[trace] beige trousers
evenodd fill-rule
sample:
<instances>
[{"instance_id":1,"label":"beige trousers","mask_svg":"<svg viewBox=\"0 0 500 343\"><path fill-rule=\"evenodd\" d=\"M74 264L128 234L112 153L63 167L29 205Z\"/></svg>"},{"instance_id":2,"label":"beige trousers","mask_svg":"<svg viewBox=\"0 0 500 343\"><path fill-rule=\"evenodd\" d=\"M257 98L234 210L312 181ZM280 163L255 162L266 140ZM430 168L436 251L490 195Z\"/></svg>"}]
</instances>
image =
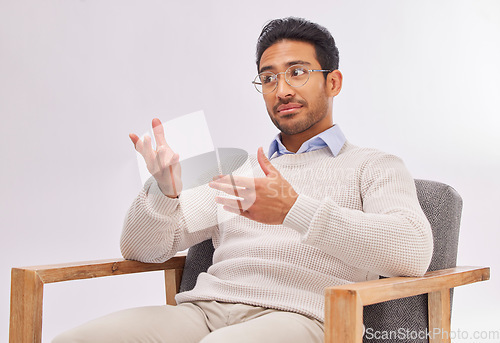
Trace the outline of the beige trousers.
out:
<instances>
[{"instance_id":1,"label":"beige trousers","mask_svg":"<svg viewBox=\"0 0 500 343\"><path fill-rule=\"evenodd\" d=\"M263 342L288 343L321 343L324 339L324 328L321 322L299 314L240 304L219 303L213 301L205 302L184 303L177 306L156 306L135 308L117 312L89 322L76 328L63 333L54 339L52 343L82 343L86 342L99 343L110 342L123 343L134 342L161 343L259 343Z\"/></svg>"}]
</instances>

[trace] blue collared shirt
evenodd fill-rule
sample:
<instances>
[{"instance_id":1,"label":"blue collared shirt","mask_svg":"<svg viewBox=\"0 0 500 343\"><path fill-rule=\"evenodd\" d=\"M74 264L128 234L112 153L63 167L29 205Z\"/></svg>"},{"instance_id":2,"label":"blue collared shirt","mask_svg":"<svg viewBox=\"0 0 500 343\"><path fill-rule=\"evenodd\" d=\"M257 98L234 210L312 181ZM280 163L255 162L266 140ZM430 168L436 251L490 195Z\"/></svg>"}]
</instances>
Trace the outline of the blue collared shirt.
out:
<instances>
[{"instance_id":1,"label":"blue collared shirt","mask_svg":"<svg viewBox=\"0 0 500 343\"><path fill-rule=\"evenodd\" d=\"M333 156L337 156L342 147L345 143L346 139L339 126L335 125L304 142L296 153L297 154L317 150L325 147L329 148ZM268 158L271 159L286 154L295 154L292 152L288 151L281 141L280 135L278 133L270 145L268 153Z\"/></svg>"}]
</instances>

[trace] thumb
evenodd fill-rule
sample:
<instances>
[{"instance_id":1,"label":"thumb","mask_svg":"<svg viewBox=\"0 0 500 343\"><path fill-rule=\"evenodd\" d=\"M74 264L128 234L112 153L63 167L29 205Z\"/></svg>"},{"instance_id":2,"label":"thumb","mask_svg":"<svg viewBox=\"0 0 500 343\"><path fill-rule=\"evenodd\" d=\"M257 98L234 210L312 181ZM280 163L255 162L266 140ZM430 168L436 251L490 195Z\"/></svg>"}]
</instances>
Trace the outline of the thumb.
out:
<instances>
[{"instance_id":1,"label":"thumb","mask_svg":"<svg viewBox=\"0 0 500 343\"><path fill-rule=\"evenodd\" d=\"M279 175L279 173L277 169L273 166L266 156L264 152L262 147L260 147L257 153L257 157L259 164L261 168L267 177L270 174L274 174Z\"/></svg>"}]
</instances>

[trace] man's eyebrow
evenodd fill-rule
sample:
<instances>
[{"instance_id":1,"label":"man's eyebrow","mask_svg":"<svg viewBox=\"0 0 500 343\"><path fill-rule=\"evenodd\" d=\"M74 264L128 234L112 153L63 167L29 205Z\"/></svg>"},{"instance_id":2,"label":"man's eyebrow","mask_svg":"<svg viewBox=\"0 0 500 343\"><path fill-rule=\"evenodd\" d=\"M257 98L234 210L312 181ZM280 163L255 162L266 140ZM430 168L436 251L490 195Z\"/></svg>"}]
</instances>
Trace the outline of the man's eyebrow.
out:
<instances>
[{"instance_id":1,"label":"man's eyebrow","mask_svg":"<svg viewBox=\"0 0 500 343\"><path fill-rule=\"evenodd\" d=\"M306 61L300 60L293 60L295 61L290 61L285 64L287 67L298 64L305 65L311 65L311 63ZM269 66L263 66L259 71L259 73L265 72L266 71L271 70L275 67L271 65L267 65Z\"/></svg>"},{"instance_id":2,"label":"man's eyebrow","mask_svg":"<svg viewBox=\"0 0 500 343\"><path fill-rule=\"evenodd\" d=\"M307 65L311 65L311 63L306 61L301 60L297 60L295 61L291 61L286 64L288 66L297 65L295 64Z\"/></svg>"}]
</instances>

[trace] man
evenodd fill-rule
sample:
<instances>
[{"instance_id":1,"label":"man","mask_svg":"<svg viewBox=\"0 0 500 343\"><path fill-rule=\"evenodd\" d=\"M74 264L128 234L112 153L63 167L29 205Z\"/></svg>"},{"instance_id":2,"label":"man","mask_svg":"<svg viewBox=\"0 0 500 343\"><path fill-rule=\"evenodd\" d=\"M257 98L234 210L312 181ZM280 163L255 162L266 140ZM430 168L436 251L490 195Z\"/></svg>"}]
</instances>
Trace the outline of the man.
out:
<instances>
[{"instance_id":1,"label":"man","mask_svg":"<svg viewBox=\"0 0 500 343\"><path fill-rule=\"evenodd\" d=\"M215 249L212 266L199 276L194 289L177 295L178 306L165 306L131 309L106 316L60 336L54 342L288 342L323 342L324 287L374 279L380 276L421 275L426 272L432 253L432 238L430 226L418 203L414 183L400 159L373 149L359 148L348 142L332 119L333 98L341 91L342 75L338 68L338 52L333 38L325 28L302 19L286 18L272 21L263 28L257 46L258 74L253 84L263 95L269 116L281 133L273 140L267 158L261 147L256 158L250 157L247 166L253 171L253 176L244 175L244 166L231 174L218 176L208 185L182 191L179 157L168 146L159 119L152 120L158 148L152 150L150 138L141 141L135 134L130 136L136 148L144 157L152 176L128 211L121 240L121 249L125 258L149 262L163 262L178 252L212 237Z\"/></svg>"}]
</instances>

